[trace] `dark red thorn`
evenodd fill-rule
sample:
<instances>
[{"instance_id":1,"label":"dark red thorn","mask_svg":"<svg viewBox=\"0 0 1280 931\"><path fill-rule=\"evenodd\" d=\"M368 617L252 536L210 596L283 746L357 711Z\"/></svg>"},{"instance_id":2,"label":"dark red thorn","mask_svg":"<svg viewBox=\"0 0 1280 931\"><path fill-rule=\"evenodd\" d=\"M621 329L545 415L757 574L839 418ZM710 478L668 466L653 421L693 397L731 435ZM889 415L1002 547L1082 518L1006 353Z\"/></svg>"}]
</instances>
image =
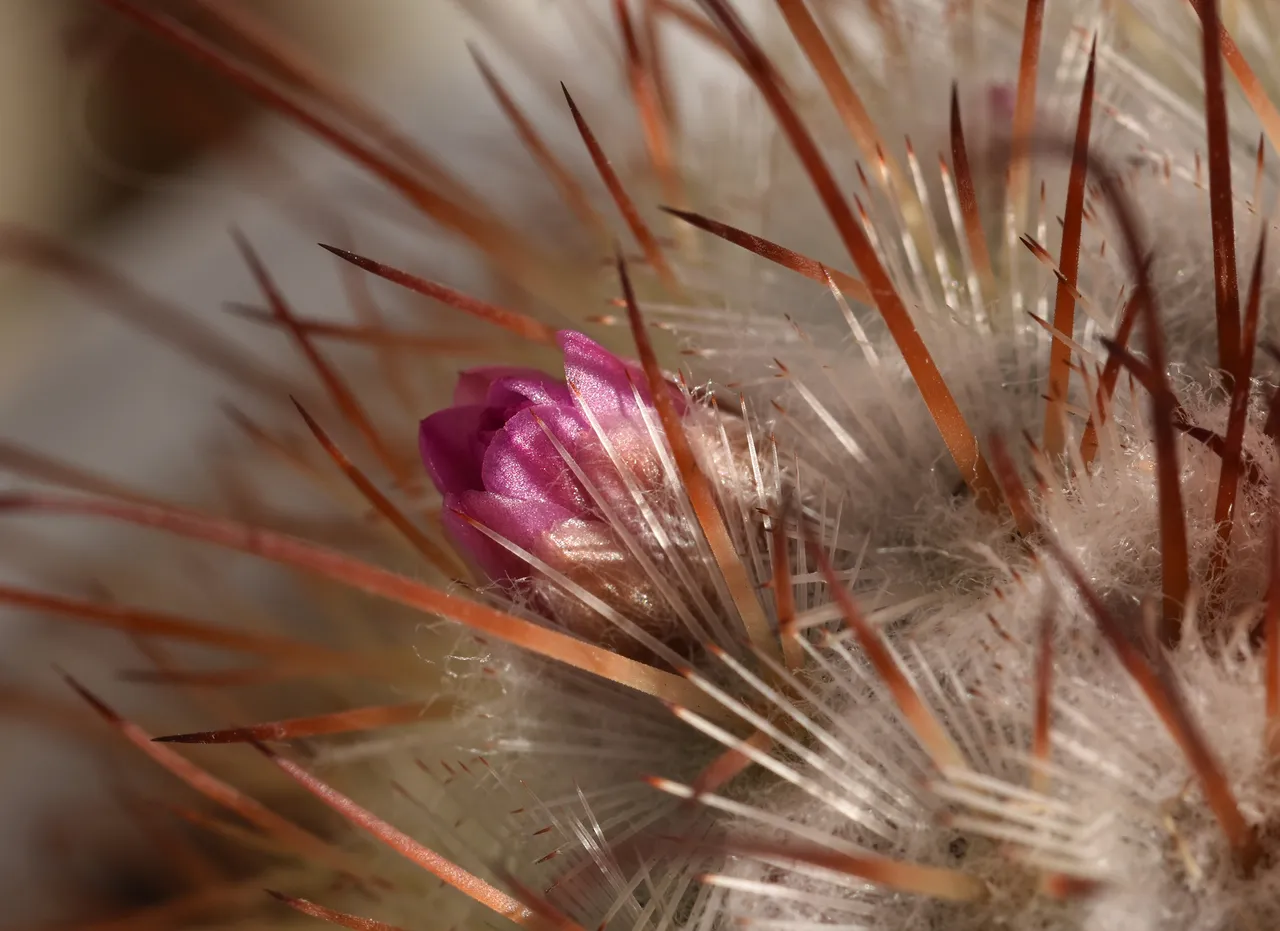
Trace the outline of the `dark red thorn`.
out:
<instances>
[{"instance_id":1,"label":"dark red thorn","mask_svg":"<svg viewBox=\"0 0 1280 931\"><path fill-rule=\"evenodd\" d=\"M407 542L434 568L448 578L466 574L458 562L406 516L346 455L300 403L295 399L291 399L312 434L327 454L370 505L402 535Z\"/></svg>"},{"instance_id":2,"label":"dark red thorn","mask_svg":"<svg viewBox=\"0 0 1280 931\"><path fill-rule=\"evenodd\" d=\"M989 441L993 465L993 471L1014 516L1016 525L1022 534L1030 534L1039 530L1039 522L1035 515L1030 496L1018 473L1017 468L1002 437L994 434Z\"/></svg>"},{"instance_id":3,"label":"dark red thorn","mask_svg":"<svg viewBox=\"0 0 1280 931\"><path fill-rule=\"evenodd\" d=\"M1159 381L1151 367L1111 341L1104 338L1101 341L1110 354L1130 375L1131 381L1135 380L1148 391L1157 390ZM1173 428L1204 445L1219 456L1225 455L1226 441L1222 435L1193 423L1185 410L1178 404L1173 410ZM1252 484L1259 484L1265 481L1265 475L1255 460L1242 453L1241 457L1247 480Z\"/></svg>"},{"instance_id":4,"label":"dark red thorn","mask_svg":"<svg viewBox=\"0 0 1280 931\"><path fill-rule=\"evenodd\" d=\"M1056 606L1053 600L1047 600L1040 618L1035 673L1034 711L1033 718L1031 755L1033 760L1046 765L1051 760L1051 735L1053 672L1053 645L1055 626L1054 614ZM1043 767L1033 767L1030 780L1031 789L1042 794L1047 794L1049 786L1049 775ZM1054 599L1054 593L1049 590L1046 599Z\"/></svg>"},{"instance_id":5,"label":"dark red thorn","mask_svg":"<svg viewBox=\"0 0 1280 931\"><path fill-rule=\"evenodd\" d=\"M918 743L940 771L950 768L969 769L967 762L944 725L930 708L880 632L864 615L833 567L824 549L816 543L806 528L805 544L826 582L828 591L840 609L844 619L867 661L887 690L913 732Z\"/></svg>"},{"instance_id":6,"label":"dark red thorn","mask_svg":"<svg viewBox=\"0 0 1280 931\"><path fill-rule=\"evenodd\" d=\"M1161 641L1167 647L1176 646L1181 636L1181 620L1190 584L1190 557L1181 484L1181 477L1175 433L1179 406L1168 380L1161 327L1149 282L1141 282L1143 297L1139 302L1143 314L1149 364L1153 375L1153 384L1149 386L1156 462L1157 496L1163 589Z\"/></svg>"},{"instance_id":7,"label":"dark red thorn","mask_svg":"<svg viewBox=\"0 0 1280 931\"><path fill-rule=\"evenodd\" d=\"M1024 214L1029 166L1027 155L1028 143L1034 127L1038 66L1045 4L1044 0L1029 0L1025 9L1013 118L1008 187L1015 223L1020 223Z\"/></svg>"},{"instance_id":8,"label":"dark red thorn","mask_svg":"<svg viewBox=\"0 0 1280 931\"><path fill-rule=\"evenodd\" d=\"M0 257L45 272L78 288L99 301L103 309L130 325L146 332L192 359L228 377L233 384L246 387L269 399L279 399L287 394L291 385L245 356L241 350L181 308L154 297L114 271L99 265L51 238L16 225L0 223Z\"/></svg>"},{"instance_id":9,"label":"dark red thorn","mask_svg":"<svg viewBox=\"0 0 1280 931\"><path fill-rule=\"evenodd\" d=\"M1085 185L1088 171L1089 141L1096 69L1096 39L1095 35L1082 90L1068 188L1059 267L1061 276L1057 286L1053 320L1054 328L1069 338L1074 334L1075 300L1079 264ZM1055 463L1062 456L1065 440L1065 405L1069 392L1069 377L1070 347L1059 339L1051 343L1048 382L1049 403L1046 409L1043 447L1051 462Z\"/></svg>"},{"instance_id":10,"label":"dark red thorn","mask_svg":"<svg viewBox=\"0 0 1280 931\"><path fill-rule=\"evenodd\" d=\"M1266 230L1264 226L1261 236L1251 278L1245 313L1243 341L1235 358L1237 367L1233 374L1232 394L1215 507L1214 518L1217 525L1217 537L1210 561L1209 586L1217 586L1224 578L1235 514L1235 506L1241 470L1243 439L1247 423L1254 355L1259 315L1262 275L1266 244Z\"/></svg>"},{"instance_id":11,"label":"dark red thorn","mask_svg":"<svg viewBox=\"0 0 1280 931\"><path fill-rule=\"evenodd\" d=\"M1128 635L1087 580L1083 572L1054 539L1046 537L1045 544L1070 580L1094 618L1100 632L1114 651L1124 668L1151 704L1157 716L1176 742L1201 785L1208 806L1220 823L1242 871L1248 876L1254 870L1261 854L1260 842L1256 830L1245 820L1226 776L1190 713L1162 654L1155 649L1144 650Z\"/></svg>"},{"instance_id":12,"label":"dark red thorn","mask_svg":"<svg viewBox=\"0 0 1280 931\"><path fill-rule=\"evenodd\" d=\"M608 228L600 214L596 211L576 178L554 154L476 47L469 43L468 48L480 74L500 107L512 125L529 154L560 191L561 196L583 225L603 238L608 237Z\"/></svg>"},{"instance_id":13,"label":"dark red thorn","mask_svg":"<svg viewBox=\"0 0 1280 931\"><path fill-rule=\"evenodd\" d=\"M1113 353L1107 360L1100 377L1094 405L1095 409L1086 425L1081 444L1081 456L1086 466L1092 465L1099 444L1097 433L1113 398L1121 369L1121 359ZM1139 314L1139 294L1136 290L1126 303L1121 313L1120 323L1113 341L1116 347L1123 349L1127 346Z\"/></svg>"},{"instance_id":14,"label":"dark red thorn","mask_svg":"<svg viewBox=\"0 0 1280 931\"><path fill-rule=\"evenodd\" d=\"M452 619L478 635L491 636L654 696L679 697L709 717L724 719L722 706L679 677L516 616L310 542L255 526L177 509L53 495L0 492L0 515L29 512L100 517L158 530L266 559L426 613Z\"/></svg>"},{"instance_id":15,"label":"dark red thorn","mask_svg":"<svg viewBox=\"0 0 1280 931\"><path fill-rule=\"evenodd\" d=\"M995 293L994 275L965 142L961 118L957 84L953 80L951 89L950 118L950 141L955 182L971 256L981 281L986 300L991 300Z\"/></svg>"},{"instance_id":16,"label":"dark red thorn","mask_svg":"<svg viewBox=\"0 0 1280 931\"><path fill-rule=\"evenodd\" d=\"M478 904L519 925L537 927L539 917L537 912L398 830L294 762L278 755L262 744L256 744L257 748L283 772L353 825L360 828L408 860L470 898ZM576 931L582 930L572 925L566 925Z\"/></svg>"},{"instance_id":17,"label":"dark red thorn","mask_svg":"<svg viewBox=\"0 0 1280 931\"><path fill-rule=\"evenodd\" d=\"M650 394L688 500L727 588L744 632L753 645L771 657L782 658L781 643L771 630L768 620L751 584L742 561L735 549L709 480L697 462L683 423L674 403L670 386L662 371L644 322L625 263L619 254L617 270L627 308L629 323Z\"/></svg>"},{"instance_id":18,"label":"dark red thorn","mask_svg":"<svg viewBox=\"0 0 1280 931\"><path fill-rule=\"evenodd\" d=\"M452 709L452 703L447 703L442 707L434 707L437 703L417 701L403 704L356 708L329 714L295 718L227 729L171 735L153 738L154 742L193 744L221 744L293 740L308 737L365 731L426 720L435 715L427 715L432 709L439 715Z\"/></svg>"},{"instance_id":19,"label":"dark red thorn","mask_svg":"<svg viewBox=\"0 0 1280 931\"><path fill-rule=\"evenodd\" d=\"M1198 0L1197 7L1202 24L1202 43L1209 178L1209 196L1212 228L1219 366L1225 374L1233 378L1239 367L1237 361L1241 345L1240 309L1236 262L1231 172L1231 154L1222 52L1219 39L1220 21L1217 0Z\"/></svg>"},{"instance_id":20,"label":"dark red thorn","mask_svg":"<svg viewBox=\"0 0 1280 931\"><path fill-rule=\"evenodd\" d=\"M331 78L324 68L310 59L304 49L266 21L240 5L212 0L197 0L202 9L267 61L291 82L303 88L421 174L423 178L459 195L461 199L475 201L472 194L384 114L377 111Z\"/></svg>"},{"instance_id":21,"label":"dark red thorn","mask_svg":"<svg viewBox=\"0 0 1280 931\"><path fill-rule=\"evenodd\" d=\"M297 898L269 889L263 890L274 899L307 916L320 919L332 924L357 931L405 931L397 926L373 919L334 910L305 899Z\"/></svg>"},{"instance_id":22,"label":"dark red thorn","mask_svg":"<svg viewBox=\"0 0 1280 931\"><path fill-rule=\"evenodd\" d=\"M797 670L804 662L801 647L796 638L800 635L796 628L796 607L790 567L789 542L786 532L786 511L771 517L770 536L772 575L770 581L774 599L776 617L787 669Z\"/></svg>"},{"instance_id":23,"label":"dark red thorn","mask_svg":"<svg viewBox=\"0 0 1280 931\"><path fill-rule=\"evenodd\" d=\"M626 0L613 0L614 11L623 40L623 49L632 97L638 113L645 145L653 167L662 187L664 198L673 203L685 203L684 189L672 150L671 129L662 99L654 64L641 50L640 40Z\"/></svg>"},{"instance_id":24,"label":"dark red thorn","mask_svg":"<svg viewBox=\"0 0 1280 931\"><path fill-rule=\"evenodd\" d=\"M999 492L978 443L912 320L910 314L853 213L823 155L792 104L776 70L727 0L701 0L702 6L741 52L747 71L768 104L812 182L900 352L964 481L970 486L980 506L989 511L999 508Z\"/></svg>"},{"instance_id":25,"label":"dark red thorn","mask_svg":"<svg viewBox=\"0 0 1280 931\"><path fill-rule=\"evenodd\" d=\"M319 243L320 247L341 259L377 276L507 330L525 339L549 345L555 345L555 329L527 315L467 296L456 290L335 246Z\"/></svg>"},{"instance_id":26,"label":"dark red thorn","mask_svg":"<svg viewBox=\"0 0 1280 931\"><path fill-rule=\"evenodd\" d=\"M660 209L697 228L705 231L767 260L796 272L811 280L826 285L828 274L844 295L858 302L871 304L871 295L863 282L843 272L828 267L818 262L771 241L702 215L662 205Z\"/></svg>"},{"instance_id":27,"label":"dark red thorn","mask_svg":"<svg viewBox=\"0 0 1280 931\"><path fill-rule=\"evenodd\" d=\"M416 175L304 106L252 68L239 61L186 26L133 0L96 0L174 48L198 64L223 77L266 106L293 121L381 179L429 217L482 249L516 280L543 297L558 294L561 286L548 274L553 264L489 215L454 201L420 181Z\"/></svg>"},{"instance_id":28,"label":"dark red thorn","mask_svg":"<svg viewBox=\"0 0 1280 931\"><path fill-rule=\"evenodd\" d=\"M71 598L0 584L0 605L10 605L69 618L75 622L121 631L135 636L162 638L272 658L313 663L317 665L341 663L345 653L257 631L243 631L197 621L176 615L143 610L126 606Z\"/></svg>"},{"instance_id":29,"label":"dark red thorn","mask_svg":"<svg viewBox=\"0 0 1280 931\"><path fill-rule=\"evenodd\" d=\"M641 215L633 200L627 192L603 148L576 105L566 86L562 82L561 89L577 128L596 170L623 218L651 265L667 287L675 291L679 291L679 284L656 237Z\"/></svg>"},{"instance_id":30,"label":"dark red thorn","mask_svg":"<svg viewBox=\"0 0 1280 931\"><path fill-rule=\"evenodd\" d=\"M1280 148L1280 112L1270 98L1265 87L1242 54L1218 16L1219 43L1222 55L1233 72L1245 96L1258 118L1266 134L1271 140L1273 147ZM1204 0L1190 0L1191 4L1201 18L1203 25L1205 15Z\"/></svg>"},{"instance_id":31,"label":"dark red thorn","mask_svg":"<svg viewBox=\"0 0 1280 931\"><path fill-rule=\"evenodd\" d=\"M274 314L284 327L288 329L305 358L321 381L333 402L363 438L371 450L400 486L412 484L413 477L388 445L358 400L333 367L316 348L310 337L298 324L291 309L256 251L241 232L233 229L232 238Z\"/></svg>"},{"instance_id":32,"label":"dark red thorn","mask_svg":"<svg viewBox=\"0 0 1280 931\"><path fill-rule=\"evenodd\" d=\"M370 324L353 325L294 315L295 322L302 331L311 336L378 347L384 351L389 347L404 351L425 353L430 355L479 353L491 351L492 347L477 339L443 338L406 330L389 329L380 325ZM254 305L236 302L229 302L223 305L227 311L243 319L275 328L288 327L269 311Z\"/></svg>"},{"instance_id":33,"label":"dark red thorn","mask_svg":"<svg viewBox=\"0 0 1280 931\"><path fill-rule=\"evenodd\" d=\"M172 749L153 742L150 734L124 717L71 676L60 672L63 679L92 709L123 737L161 766L196 791L307 856L343 870L351 870L353 865L346 856L318 837L232 786L215 777Z\"/></svg>"}]
</instances>

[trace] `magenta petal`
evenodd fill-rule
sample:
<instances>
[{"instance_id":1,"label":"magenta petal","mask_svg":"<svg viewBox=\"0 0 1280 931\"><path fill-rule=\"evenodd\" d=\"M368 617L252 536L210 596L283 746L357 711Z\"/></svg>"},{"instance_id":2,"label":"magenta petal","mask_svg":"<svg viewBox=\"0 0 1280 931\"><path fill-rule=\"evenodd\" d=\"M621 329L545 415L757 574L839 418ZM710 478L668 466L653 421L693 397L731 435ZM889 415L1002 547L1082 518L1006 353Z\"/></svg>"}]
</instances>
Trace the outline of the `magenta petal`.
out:
<instances>
[{"instance_id":1,"label":"magenta petal","mask_svg":"<svg viewBox=\"0 0 1280 931\"><path fill-rule=\"evenodd\" d=\"M603 420L631 413L636 409L631 385L633 381L640 389L642 397L648 397L644 374L636 365L629 366L616 356L582 334L571 331L561 331L557 336L565 357L565 378L576 387L583 401L595 415Z\"/></svg>"},{"instance_id":2,"label":"magenta petal","mask_svg":"<svg viewBox=\"0 0 1280 931\"><path fill-rule=\"evenodd\" d=\"M498 581L528 577L530 567L471 525L463 515L474 519L523 550L534 551L550 529L571 518L595 519L593 501L557 448L558 443L605 497L627 509L633 504L616 470L634 474L641 488L657 487L662 481L660 465L636 403L650 403L644 372L634 363L624 361L580 333L565 331L558 336L565 358L565 373L581 397L570 391L566 382L531 368L487 367L468 370L458 377L454 407L433 414L420 424L420 447L424 465L446 502L445 523L461 552L489 579ZM583 412L590 411L611 441L607 454ZM666 386L682 413L685 399L674 386Z\"/></svg>"},{"instance_id":3,"label":"magenta petal","mask_svg":"<svg viewBox=\"0 0 1280 931\"><path fill-rule=\"evenodd\" d=\"M486 397L486 404L493 409L503 411L506 418L510 418L520 411L533 406L546 406L555 405L572 406L572 396L563 380L541 376L537 379L532 379L527 376L508 376L492 384Z\"/></svg>"},{"instance_id":4,"label":"magenta petal","mask_svg":"<svg viewBox=\"0 0 1280 931\"><path fill-rule=\"evenodd\" d=\"M536 415L571 454L588 428L577 412L569 407L545 405L524 410L512 417L503 429L495 434L484 455L481 474L484 489L513 498L552 502L575 513L589 509L589 498L561 456L537 422Z\"/></svg>"},{"instance_id":5,"label":"magenta petal","mask_svg":"<svg viewBox=\"0 0 1280 931\"><path fill-rule=\"evenodd\" d=\"M444 495L483 488L481 467L488 434L484 429L487 409L479 405L446 408L431 415L420 422L419 449L425 467L437 489Z\"/></svg>"},{"instance_id":6,"label":"magenta petal","mask_svg":"<svg viewBox=\"0 0 1280 931\"><path fill-rule=\"evenodd\" d=\"M622 416L638 416L632 384L638 389L639 397L648 405L652 405L647 378L642 368L634 362L625 362L582 334L574 331L561 331L557 336L565 357L565 378L577 388L584 403L602 421L610 421ZM685 398L675 386L670 385L670 394L679 412L685 411Z\"/></svg>"},{"instance_id":7,"label":"magenta petal","mask_svg":"<svg viewBox=\"0 0 1280 931\"><path fill-rule=\"evenodd\" d=\"M459 373L453 400L454 405L476 405L483 404L493 382L510 375L517 375L532 371L527 369L507 366L490 366L465 370Z\"/></svg>"},{"instance_id":8,"label":"magenta petal","mask_svg":"<svg viewBox=\"0 0 1280 931\"><path fill-rule=\"evenodd\" d=\"M519 408L531 404L570 403L570 396L563 380L536 369L510 366L490 366L460 372L454 395L454 405L484 404L493 407L506 408L510 407Z\"/></svg>"},{"instance_id":9,"label":"magenta petal","mask_svg":"<svg viewBox=\"0 0 1280 931\"><path fill-rule=\"evenodd\" d=\"M446 529L453 537L460 552L468 556L488 579L497 580L527 578L532 570L526 563L469 523L466 518L472 519L525 550L532 551L541 537L574 514L556 504L542 501L524 501L486 492L471 491L446 497L443 517Z\"/></svg>"}]
</instances>

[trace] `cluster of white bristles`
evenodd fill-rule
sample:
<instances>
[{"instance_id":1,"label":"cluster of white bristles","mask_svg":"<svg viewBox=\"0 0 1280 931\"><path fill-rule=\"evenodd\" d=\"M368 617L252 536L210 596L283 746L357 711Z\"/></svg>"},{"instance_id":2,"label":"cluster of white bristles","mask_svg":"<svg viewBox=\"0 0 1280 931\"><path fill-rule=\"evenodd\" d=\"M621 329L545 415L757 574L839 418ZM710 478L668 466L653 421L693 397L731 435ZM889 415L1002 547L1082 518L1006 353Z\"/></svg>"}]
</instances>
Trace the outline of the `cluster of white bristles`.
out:
<instances>
[{"instance_id":1,"label":"cluster of white bristles","mask_svg":"<svg viewBox=\"0 0 1280 931\"><path fill-rule=\"evenodd\" d=\"M895 191L886 166L835 161L842 185L866 205L861 221L974 433L1007 437L1035 494L1033 528L984 514L965 491L900 355L868 301L850 308L838 284L801 291L749 258L707 249L678 275L718 301L641 305L685 338L691 369L737 399L758 449L705 461L750 580L763 593L773 583L771 522L782 519L794 608L795 658L732 642L687 675L712 706L670 709L691 729L674 729L665 711L598 689L511 657L512 710L496 713L487 759L548 804L563 829L548 845L574 866L552 869L552 897L577 921L629 928L870 928L1267 929L1280 919L1275 868L1280 791L1268 729L1262 626L1273 506L1265 480L1242 483L1226 568L1210 582L1221 452L1181 434L1176 443L1193 584L1174 648L1160 643L1161 544L1157 465L1147 393L1126 370L1087 464L1079 451L1110 338L1133 291L1132 256L1107 216L1114 208L1093 189L1081 247L1074 360L1065 436L1053 458L1021 439L1043 434L1051 335L1027 314L1050 320L1056 279L1022 243L1005 244L1003 179L984 178L983 221L996 272L984 280L950 180L930 180L911 152L914 192ZM1090 151L1124 172L1126 196L1147 226L1173 386L1190 424L1226 436L1230 392L1211 376L1214 298L1201 122L1158 121L1171 93L1120 32L1112 10L1050 8L1040 61L1061 54L1053 82L1041 88L1037 123L1068 142L1031 158L1031 178L1049 180L1043 200L1031 194L1018 230L1053 251L1091 37L1099 41ZM714 216L826 260L835 249L813 237L822 207L791 160L769 152L768 137L734 141L734 151L763 152L758 202ZM895 88L892 56L860 58L883 83L881 136L902 160L897 130L946 149L947 87L918 66ZM1012 91L1021 9L995 9L980 35L1000 64L973 100ZM913 61L955 60L940 6L904 3L894 13L911 33ZM881 666L830 592L809 538L855 596L898 681ZM1188 751L1187 738L1209 754L1250 837L1230 836ZM1254 395L1243 447L1256 479L1273 473L1276 452L1262 432L1267 394ZM1105 623L1177 707L1173 712L1143 690L1101 629ZM711 792L698 783L720 747L748 759L740 774ZM1242 253L1263 223L1236 199ZM712 577L720 572L709 552L666 553ZM1236 178L1252 178L1253 151L1233 145ZM971 153L998 146L965 123ZM633 784L641 769L675 806ZM1156 60L1198 59L1195 43ZM862 24L844 36L853 45L875 31ZM827 25L867 14L831 9ZM1267 304L1273 277L1263 265L1262 303ZM779 600L761 594L776 626ZM710 450L728 441L703 430ZM664 839L636 844L646 830Z\"/></svg>"},{"instance_id":2,"label":"cluster of white bristles","mask_svg":"<svg viewBox=\"0 0 1280 931\"><path fill-rule=\"evenodd\" d=\"M684 41L723 59L695 88L657 88L625 48L642 117L681 103L692 116L676 139L645 125L646 177L594 164L614 186L597 215L641 201L628 222L646 260L623 263L615 323L630 321L642 360L652 362L646 321L676 334L685 353L683 443L651 406L629 427L652 441L660 488L627 487L593 517L613 524L675 636L641 625L582 573L566 573L484 531L531 564L525 584L460 593L537 629L581 636L569 615L594 613L623 658L602 665L501 623L461 634L442 668L454 717L401 736L315 745L307 766L430 850L445 889L396 874L382 917L425 928L512 919L533 928L719 931L740 922L763 931L843 929L1211 930L1280 928L1280 612L1273 579L1276 456L1266 383L1235 392L1274 333L1275 262L1249 274L1275 189L1244 127L1280 128L1257 82L1215 106L1204 102L1200 21L1189 3L1048 2L1034 25L1023 3L777 1L749 26L722 0L701 4L642 3L680 19ZM1238 347L1220 357L1211 207L1225 172L1234 185ZM1223 24L1235 36L1265 33L1265 4L1223 3ZM581 106L582 137L629 165L603 128L609 115ZM476 620L455 602L391 596L459 622ZM1225 462L1237 472L1226 540L1219 501ZM1204 115L1221 112L1234 133L1218 146ZM648 210L656 186L676 218ZM363 888L336 903L360 912ZM577 189L605 189L591 172Z\"/></svg>"}]
</instances>

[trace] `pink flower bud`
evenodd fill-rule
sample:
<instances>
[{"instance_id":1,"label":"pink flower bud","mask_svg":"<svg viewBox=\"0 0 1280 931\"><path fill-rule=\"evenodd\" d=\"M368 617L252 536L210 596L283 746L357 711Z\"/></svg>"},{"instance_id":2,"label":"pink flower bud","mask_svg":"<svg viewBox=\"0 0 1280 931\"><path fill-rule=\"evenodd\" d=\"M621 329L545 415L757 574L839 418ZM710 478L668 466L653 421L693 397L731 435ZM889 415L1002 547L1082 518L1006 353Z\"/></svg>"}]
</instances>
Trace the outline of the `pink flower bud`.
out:
<instances>
[{"instance_id":1,"label":"pink flower bud","mask_svg":"<svg viewBox=\"0 0 1280 931\"><path fill-rule=\"evenodd\" d=\"M594 643L615 641L616 628L559 585L552 585L530 563L477 527L476 523L568 578L664 642L672 639L671 621L656 609L662 601L621 537L624 533L639 547L648 539L632 488L645 497L660 496L666 486L661 463L639 405L648 406L650 423L657 424L644 374L636 364L621 360L580 333L565 331L558 336L566 360L564 380L527 368L484 368L461 373L452 406L428 416L420 426L420 450L427 471L444 498L444 523L460 553L486 578L510 595L533 593L536 609ZM671 389L682 409L685 400Z\"/></svg>"}]
</instances>

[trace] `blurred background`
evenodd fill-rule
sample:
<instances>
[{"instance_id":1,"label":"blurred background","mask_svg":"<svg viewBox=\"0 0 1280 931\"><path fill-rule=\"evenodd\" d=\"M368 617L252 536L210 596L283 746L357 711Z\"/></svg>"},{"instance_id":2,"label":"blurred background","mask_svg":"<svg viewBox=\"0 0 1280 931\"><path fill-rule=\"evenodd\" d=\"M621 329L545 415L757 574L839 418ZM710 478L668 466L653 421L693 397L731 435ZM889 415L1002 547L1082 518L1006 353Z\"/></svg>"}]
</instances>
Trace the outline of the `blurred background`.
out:
<instances>
[{"instance_id":1,"label":"blurred background","mask_svg":"<svg viewBox=\"0 0 1280 931\"><path fill-rule=\"evenodd\" d=\"M30 248L32 243L55 243L145 286L150 296L180 305L213 329L223 328L222 301L253 294L227 234L232 223L243 225L299 300L332 304L332 265L316 276L315 233L305 234L280 205L308 198L338 169L332 156L166 46L139 33L95 0L0 0L0 433L0 443L14 442L160 494L199 500L210 479L204 452L226 381L101 309L101 296L77 287ZM60 709L73 707L52 666L55 662L110 694L109 668L121 662L121 639L0 609L0 928L31 928L81 913L106 914L163 897L171 880L134 849L137 841L102 819L103 800L122 788L95 754L109 735L99 723L76 724L68 742ZM210 0L224 18L242 10L256 14L327 74L391 111L414 135L439 124L442 147L465 135L477 81L463 41L477 29L449 0ZM134 541L106 547L77 526L35 534L23 521L0 524L0 578L57 592L83 583L89 560L144 559ZM146 0L228 47L236 47L201 0ZM287 344L266 341L267 367L293 364Z\"/></svg>"},{"instance_id":2,"label":"blurred background","mask_svg":"<svg viewBox=\"0 0 1280 931\"><path fill-rule=\"evenodd\" d=\"M105 242L155 201L210 182L189 180L194 170L214 155L240 152L249 159L257 109L239 92L185 59L181 54L133 30L103 4L88 0L3 0L0 13L0 221L78 241ZM467 59L459 34L466 22L451 0L216 0L220 9L233 13L241 7L257 14L309 55L328 74L366 89L391 82L423 88L424 109L430 109L434 75ZM17 389L25 372L44 363L43 352L59 320L27 270L6 262L0 273L0 399ZM179 12L191 25L212 38L227 38L197 1L147 0L151 5Z\"/></svg>"}]
</instances>

